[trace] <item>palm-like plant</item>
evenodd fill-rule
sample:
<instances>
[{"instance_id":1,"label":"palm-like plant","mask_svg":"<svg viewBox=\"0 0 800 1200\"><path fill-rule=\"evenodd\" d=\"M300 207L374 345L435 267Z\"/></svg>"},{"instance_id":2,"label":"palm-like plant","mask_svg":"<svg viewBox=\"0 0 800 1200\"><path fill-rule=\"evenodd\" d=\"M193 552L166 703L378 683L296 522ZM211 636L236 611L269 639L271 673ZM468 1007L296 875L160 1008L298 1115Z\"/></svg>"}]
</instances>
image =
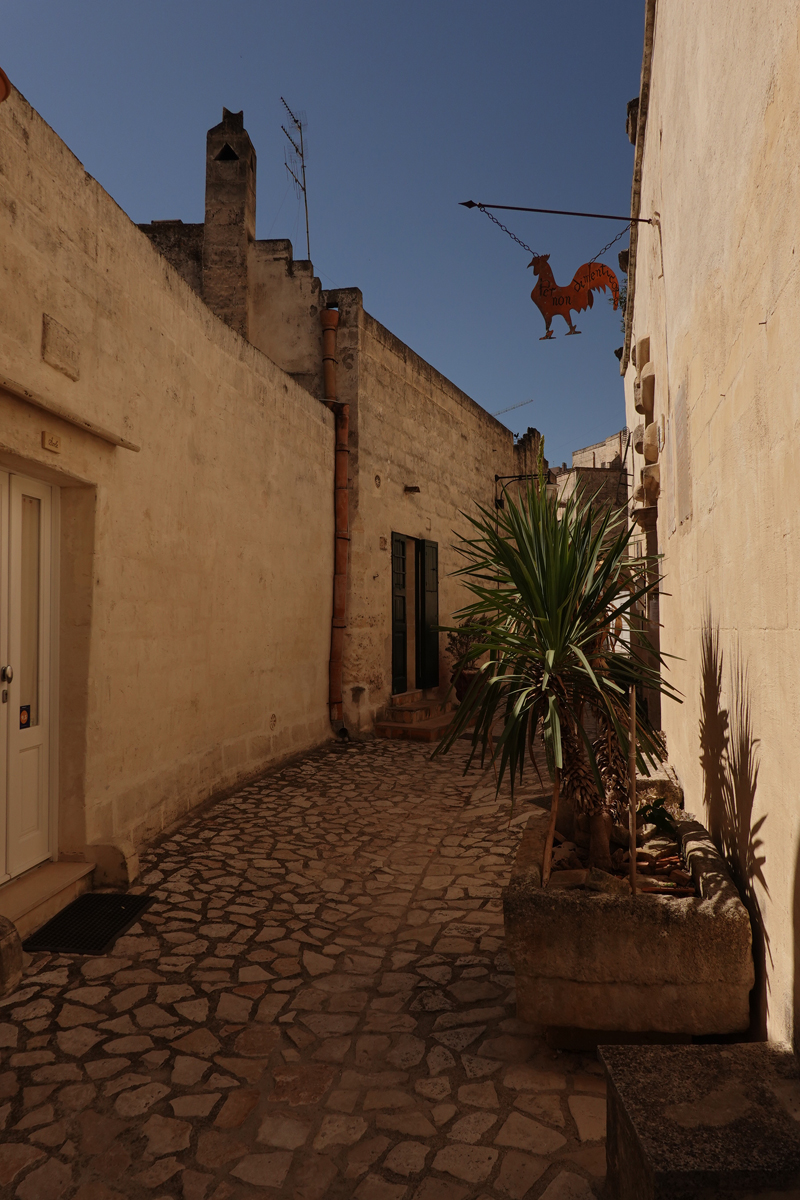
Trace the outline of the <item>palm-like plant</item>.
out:
<instances>
[{"instance_id":1,"label":"palm-like plant","mask_svg":"<svg viewBox=\"0 0 800 1200\"><path fill-rule=\"evenodd\" d=\"M634 529L628 529L625 514L576 494L561 505L538 480L516 502L509 496L498 515L483 508L470 521L474 532L457 546L466 563L458 572L476 599L454 615L474 631L474 641L457 666L462 670L477 667L477 673L436 753L445 753L474 720L470 763L477 754L495 764L498 791L507 772L513 789L528 756L533 761L534 737L541 732L553 788L553 806L543 868L543 883L547 884L560 789L590 816L590 863L610 866L609 836L615 808L625 796L629 739L628 709L630 690L654 689L676 700L679 694L662 679L660 668L667 665L643 632L642 600L660 584L652 563L629 557L628 547ZM640 702L636 727L636 763L646 772L661 759L661 740Z\"/></svg>"}]
</instances>

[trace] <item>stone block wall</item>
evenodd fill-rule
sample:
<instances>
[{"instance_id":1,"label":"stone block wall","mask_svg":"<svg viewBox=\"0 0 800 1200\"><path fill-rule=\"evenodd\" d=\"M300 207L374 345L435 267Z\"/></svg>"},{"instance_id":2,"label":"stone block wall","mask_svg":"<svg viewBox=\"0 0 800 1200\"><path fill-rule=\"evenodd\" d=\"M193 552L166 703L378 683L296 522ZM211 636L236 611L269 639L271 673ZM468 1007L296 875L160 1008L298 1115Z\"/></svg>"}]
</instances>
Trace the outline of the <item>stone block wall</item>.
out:
<instances>
[{"instance_id":1,"label":"stone block wall","mask_svg":"<svg viewBox=\"0 0 800 1200\"><path fill-rule=\"evenodd\" d=\"M60 760L58 853L80 857L88 843L141 844L209 795L328 738L327 677L333 562L333 418L329 411L272 361L211 312L173 266L134 225L17 92L0 109L0 324L2 467L52 483L60 499ZM43 356L43 316L62 329L70 360ZM58 455L42 447L43 431L61 438Z\"/></svg>"},{"instance_id":2,"label":"stone block wall","mask_svg":"<svg viewBox=\"0 0 800 1200\"><path fill-rule=\"evenodd\" d=\"M439 621L444 625L470 597L453 573L462 563L455 549L457 534L470 532L465 513L476 514L478 503L494 512L495 476L515 473L512 433L363 310L360 293L355 290L328 294L339 301L339 396L351 402L351 539L348 626L345 654L345 712L348 725L355 729L370 728L376 711L388 701L391 689L391 532L436 542L439 549ZM449 686L450 664L445 654L445 635L440 634L440 685Z\"/></svg>"},{"instance_id":3,"label":"stone block wall","mask_svg":"<svg viewBox=\"0 0 800 1200\"><path fill-rule=\"evenodd\" d=\"M249 316L249 339L316 398L323 397L321 324L320 312L326 305L319 278L315 277L312 263L306 260L294 260L291 241L285 239L255 241L251 250L248 292Z\"/></svg>"}]
</instances>

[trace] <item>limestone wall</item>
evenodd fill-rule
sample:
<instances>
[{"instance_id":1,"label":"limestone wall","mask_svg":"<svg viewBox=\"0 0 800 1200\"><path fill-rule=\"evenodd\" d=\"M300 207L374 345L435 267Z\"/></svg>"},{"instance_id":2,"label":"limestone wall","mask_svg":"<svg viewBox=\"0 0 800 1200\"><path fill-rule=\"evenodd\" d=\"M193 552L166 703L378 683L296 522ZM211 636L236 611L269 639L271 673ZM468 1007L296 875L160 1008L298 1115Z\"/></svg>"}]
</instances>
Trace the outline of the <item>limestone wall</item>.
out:
<instances>
[{"instance_id":1,"label":"limestone wall","mask_svg":"<svg viewBox=\"0 0 800 1200\"><path fill-rule=\"evenodd\" d=\"M322 366L322 346L320 312L325 303L321 292L320 281L315 275L310 261L293 259L292 243L286 239L255 241L251 248L248 285L249 321L249 339L318 399L323 397Z\"/></svg>"},{"instance_id":2,"label":"limestone wall","mask_svg":"<svg viewBox=\"0 0 800 1200\"><path fill-rule=\"evenodd\" d=\"M446 625L453 611L470 600L461 583L450 574L461 564L454 548L454 530L465 534L470 527L460 512L475 512L476 501L494 511L494 475L514 473L513 434L364 311L358 290L331 292L340 305L338 395L351 403L351 541L347 639L345 650L345 717L350 729L370 728L375 712L387 702L391 692L391 532L439 543L439 622ZM449 686L450 668L444 634L440 635L440 684Z\"/></svg>"},{"instance_id":3,"label":"limestone wall","mask_svg":"<svg viewBox=\"0 0 800 1200\"><path fill-rule=\"evenodd\" d=\"M17 93L0 110L0 375L13 386L0 393L0 464L18 472L42 477L61 488L61 745L59 850L79 856L86 842L142 842L209 794L329 737L327 710L333 531L332 512L333 418L320 402L216 317ZM111 443L14 396L25 389L142 447L139 454ZM43 356L43 313L55 320L47 360ZM42 430L62 438L58 456L42 448Z\"/></svg>"},{"instance_id":4,"label":"limestone wall","mask_svg":"<svg viewBox=\"0 0 800 1200\"><path fill-rule=\"evenodd\" d=\"M494 477L537 468L538 435L532 431L515 456L511 433L399 340L363 312L363 298L358 287L324 292L310 262L295 259L288 239L254 240L249 231L255 208L255 154L240 114L223 111L223 121L208 132L206 163L206 228L159 221L140 227L170 262L220 315L317 399L323 397L321 311L329 302L339 306L337 397L350 405L349 503L351 524L348 623L345 651L346 724L354 732L370 732L375 714L389 698L391 683L391 532L436 541L440 547L440 622L469 598L449 574L457 564L449 545L454 527L465 527L458 514L477 499L491 507L494 502ZM208 220L217 230L213 261L216 283L208 290ZM413 662L413 619L408 628L409 662ZM441 684L449 684L449 664L442 660ZM246 296L246 318L240 316L240 297ZM197 275L198 245L203 271ZM416 686L412 671L408 688ZM325 502L333 503L330 487Z\"/></svg>"},{"instance_id":5,"label":"limestone wall","mask_svg":"<svg viewBox=\"0 0 800 1200\"><path fill-rule=\"evenodd\" d=\"M758 928L763 922L767 981L759 999L771 1038L785 1041L800 1032L800 811L794 788L800 769L800 540L797 529L800 506L800 270L800 20L795 0L740 0L723 8L680 0L658 0L649 109L644 146L641 216L658 216L661 226L641 226L635 283L634 340L648 336L655 379L654 421L659 431L658 542L667 579L661 605L663 651L676 656L670 675L684 694L683 706L665 704L662 716L671 758L682 777L689 809L705 803L711 829L737 860ZM634 365L625 377L629 427L643 420L633 409ZM637 482L644 460L636 455Z\"/></svg>"}]
</instances>

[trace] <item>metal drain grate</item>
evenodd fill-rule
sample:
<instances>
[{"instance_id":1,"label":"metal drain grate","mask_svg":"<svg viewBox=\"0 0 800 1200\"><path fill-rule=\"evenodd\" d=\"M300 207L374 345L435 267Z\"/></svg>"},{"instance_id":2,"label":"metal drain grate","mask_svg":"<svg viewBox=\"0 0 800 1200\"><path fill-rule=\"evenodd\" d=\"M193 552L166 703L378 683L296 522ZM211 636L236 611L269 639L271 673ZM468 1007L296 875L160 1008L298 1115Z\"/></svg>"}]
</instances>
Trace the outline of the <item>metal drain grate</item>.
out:
<instances>
[{"instance_id":1,"label":"metal drain grate","mask_svg":"<svg viewBox=\"0 0 800 1200\"><path fill-rule=\"evenodd\" d=\"M151 902L152 896L88 892L78 897L23 943L23 949L29 953L45 951L79 955L101 955L107 952L119 936L132 925Z\"/></svg>"}]
</instances>

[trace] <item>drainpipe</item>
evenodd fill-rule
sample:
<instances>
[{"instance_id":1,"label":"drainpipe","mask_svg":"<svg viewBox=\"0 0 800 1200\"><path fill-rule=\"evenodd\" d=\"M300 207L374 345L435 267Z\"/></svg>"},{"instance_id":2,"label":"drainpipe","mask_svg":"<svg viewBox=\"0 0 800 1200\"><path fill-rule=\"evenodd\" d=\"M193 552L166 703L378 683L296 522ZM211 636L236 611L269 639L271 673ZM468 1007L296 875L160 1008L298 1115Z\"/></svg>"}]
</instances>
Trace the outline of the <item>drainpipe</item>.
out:
<instances>
[{"instance_id":1,"label":"drainpipe","mask_svg":"<svg viewBox=\"0 0 800 1200\"><path fill-rule=\"evenodd\" d=\"M346 606L349 527L349 503L348 482L349 460L349 404L336 401L336 333L339 321L339 312L333 304L321 311L323 353L324 403L335 415L335 461L334 482L335 550L329 674L329 714L332 727L336 735L344 741L349 736L343 721L343 649L346 624Z\"/></svg>"}]
</instances>

